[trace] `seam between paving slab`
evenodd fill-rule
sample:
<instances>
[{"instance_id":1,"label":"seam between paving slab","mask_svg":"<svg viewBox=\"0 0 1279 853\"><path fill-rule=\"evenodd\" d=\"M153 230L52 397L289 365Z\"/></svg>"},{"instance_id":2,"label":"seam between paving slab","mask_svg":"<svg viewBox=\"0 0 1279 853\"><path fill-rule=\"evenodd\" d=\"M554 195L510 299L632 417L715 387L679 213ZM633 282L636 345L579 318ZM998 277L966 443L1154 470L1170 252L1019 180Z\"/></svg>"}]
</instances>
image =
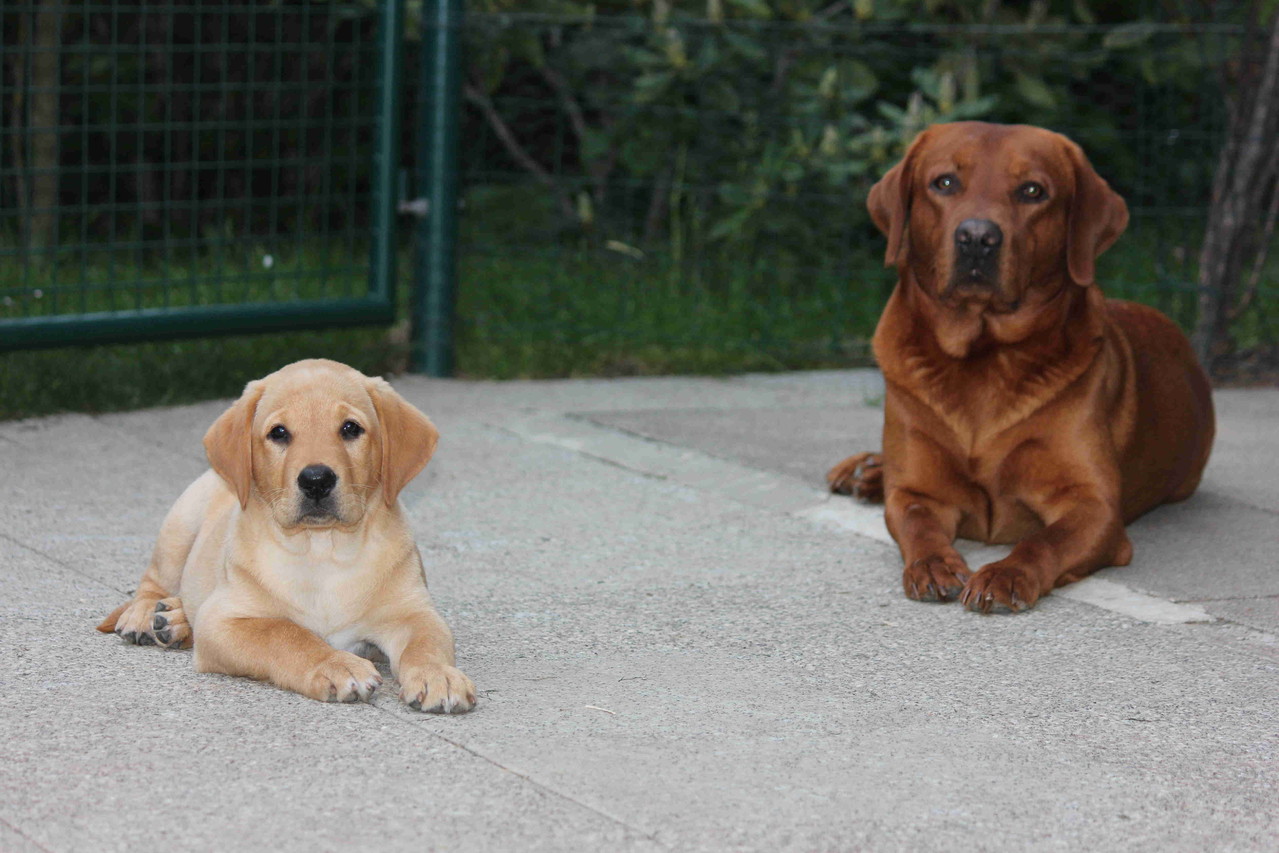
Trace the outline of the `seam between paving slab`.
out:
<instances>
[{"instance_id":1,"label":"seam between paving slab","mask_svg":"<svg viewBox=\"0 0 1279 853\"><path fill-rule=\"evenodd\" d=\"M39 557L71 572L121 596L129 597L132 591L121 590L101 579L85 572L27 543L22 541L3 531L0 531L0 538Z\"/></svg>"},{"instance_id":2,"label":"seam between paving slab","mask_svg":"<svg viewBox=\"0 0 1279 853\"><path fill-rule=\"evenodd\" d=\"M0 817L0 825L4 826L36 849L49 853L53 853L53 851L21 830L18 826L1 816Z\"/></svg>"},{"instance_id":3,"label":"seam between paving slab","mask_svg":"<svg viewBox=\"0 0 1279 853\"><path fill-rule=\"evenodd\" d=\"M602 425L581 414L544 412L523 420L488 425L532 442L556 446L649 477L670 480L695 489L712 492L742 504L841 529L888 546L895 545L883 522L882 511L833 496L786 477L616 427ZM1054 591L1055 595L1149 623L1166 625L1216 622L1219 618L1192 604L1176 602L1135 590L1113 580L1093 577ZM972 562L988 562L1005 556L1009 549L959 541L957 548Z\"/></svg>"},{"instance_id":4,"label":"seam between paving slab","mask_svg":"<svg viewBox=\"0 0 1279 853\"><path fill-rule=\"evenodd\" d=\"M522 780L550 796L558 798L592 813L626 830L667 849L671 849L668 845L661 842L654 831L645 830L599 808L579 800L570 795L534 778L530 774L507 766L472 747L438 732L427 729L412 719L408 719L384 707L374 706L380 711L417 731L426 731L430 736L439 740Z\"/></svg>"}]
</instances>

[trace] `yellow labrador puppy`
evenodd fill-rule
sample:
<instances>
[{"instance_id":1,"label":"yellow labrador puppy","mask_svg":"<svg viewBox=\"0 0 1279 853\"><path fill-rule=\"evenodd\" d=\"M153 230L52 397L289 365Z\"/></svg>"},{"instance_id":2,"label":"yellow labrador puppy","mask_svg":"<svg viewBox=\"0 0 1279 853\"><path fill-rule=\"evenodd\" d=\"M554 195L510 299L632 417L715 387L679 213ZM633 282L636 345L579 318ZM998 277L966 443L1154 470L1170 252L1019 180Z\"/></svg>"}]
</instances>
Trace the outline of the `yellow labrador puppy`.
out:
<instances>
[{"instance_id":1,"label":"yellow labrador puppy","mask_svg":"<svg viewBox=\"0 0 1279 853\"><path fill-rule=\"evenodd\" d=\"M431 604L420 557L397 497L403 487L423 469L433 453L439 436L431 421L382 381L330 360L299 361L247 386L242 396L210 427L203 442L212 468L189 486L165 518L151 562L133 599L115 610L98 628L138 644L177 647L193 643L196 671L239 675L267 681L321 701L366 700L382 681L373 663L353 652L383 652L401 686L400 698L416 710L466 712L476 703L474 683L455 667L452 633Z\"/></svg>"}]
</instances>

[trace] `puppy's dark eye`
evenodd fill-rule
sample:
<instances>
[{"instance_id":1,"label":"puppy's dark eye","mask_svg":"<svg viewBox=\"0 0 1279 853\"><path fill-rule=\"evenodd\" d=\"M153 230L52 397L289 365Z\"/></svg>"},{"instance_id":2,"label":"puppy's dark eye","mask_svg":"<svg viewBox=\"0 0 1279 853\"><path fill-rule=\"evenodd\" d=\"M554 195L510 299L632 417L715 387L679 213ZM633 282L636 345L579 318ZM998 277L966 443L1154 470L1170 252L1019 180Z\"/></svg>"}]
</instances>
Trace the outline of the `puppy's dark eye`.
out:
<instances>
[{"instance_id":1,"label":"puppy's dark eye","mask_svg":"<svg viewBox=\"0 0 1279 853\"><path fill-rule=\"evenodd\" d=\"M352 440L357 438L365 432L364 428L359 424L352 420L347 420L341 427L340 432L343 438L347 440Z\"/></svg>"},{"instance_id":2,"label":"puppy's dark eye","mask_svg":"<svg viewBox=\"0 0 1279 853\"><path fill-rule=\"evenodd\" d=\"M282 425L275 425L269 432L267 438L275 443L286 444L290 441L291 435L287 429Z\"/></svg>"},{"instance_id":3,"label":"puppy's dark eye","mask_svg":"<svg viewBox=\"0 0 1279 853\"><path fill-rule=\"evenodd\" d=\"M1045 188L1041 184L1032 181L1024 184L1018 188L1017 193L1018 197L1021 201L1033 203L1042 201L1047 197Z\"/></svg>"},{"instance_id":4,"label":"puppy's dark eye","mask_svg":"<svg viewBox=\"0 0 1279 853\"><path fill-rule=\"evenodd\" d=\"M961 185L957 176L951 173L946 173L934 179L930 185L932 189L940 194L945 195L953 194L959 190Z\"/></svg>"}]
</instances>

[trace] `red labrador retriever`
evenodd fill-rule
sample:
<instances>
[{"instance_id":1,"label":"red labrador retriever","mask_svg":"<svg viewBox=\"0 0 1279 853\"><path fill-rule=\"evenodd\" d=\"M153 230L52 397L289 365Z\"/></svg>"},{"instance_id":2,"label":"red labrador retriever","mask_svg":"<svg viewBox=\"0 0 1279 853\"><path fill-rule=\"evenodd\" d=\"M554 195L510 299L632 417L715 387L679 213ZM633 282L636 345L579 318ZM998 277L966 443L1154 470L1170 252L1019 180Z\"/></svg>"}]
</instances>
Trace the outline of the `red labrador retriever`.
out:
<instances>
[{"instance_id":1,"label":"red labrador retriever","mask_svg":"<svg viewBox=\"0 0 1279 853\"><path fill-rule=\"evenodd\" d=\"M867 207L888 240L886 265L898 267L899 280L874 334L873 349L886 381L883 454L858 454L839 463L826 475L832 491L885 501L887 524L904 557L903 587L909 598L943 602L957 597L972 611L1022 610L1053 589L1110 565L1127 565L1133 553L1124 525L1162 503L1183 500L1195 492L1216 431L1209 383L1183 333L1162 313L1141 305L1104 298L1094 279L1095 261L1127 228L1127 205L1092 168L1079 146L1059 134L1033 127L964 122L930 127L917 137L902 160L871 189ZM972 573L953 545L956 536L992 543L1016 543L1009 556Z\"/></svg>"}]
</instances>

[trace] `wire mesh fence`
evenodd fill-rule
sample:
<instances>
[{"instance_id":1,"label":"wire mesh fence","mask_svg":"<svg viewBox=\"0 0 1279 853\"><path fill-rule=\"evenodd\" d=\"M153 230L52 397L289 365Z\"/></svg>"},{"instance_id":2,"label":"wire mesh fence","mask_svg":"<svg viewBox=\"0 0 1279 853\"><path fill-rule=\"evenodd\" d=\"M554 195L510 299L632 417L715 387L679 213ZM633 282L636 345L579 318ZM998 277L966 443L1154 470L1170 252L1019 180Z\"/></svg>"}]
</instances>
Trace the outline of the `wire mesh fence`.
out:
<instances>
[{"instance_id":1,"label":"wire mesh fence","mask_svg":"<svg viewBox=\"0 0 1279 853\"><path fill-rule=\"evenodd\" d=\"M370 277L380 262L371 252L382 207L375 158L379 127L385 127L386 16L375 3L114 3L37 0L5 4L0 11L0 41L4 57L0 95L0 345L11 346L168 334L193 334L284 325L388 319L387 298L370 299Z\"/></svg>"},{"instance_id":2,"label":"wire mesh fence","mask_svg":"<svg viewBox=\"0 0 1279 853\"><path fill-rule=\"evenodd\" d=\"M800 21L725 16L744 4L653 3L646 14L549 14L471 9L466 26L467 51L460 361L468 372L501 375L793 367L850 363L867 357L867 341L893 277L882 265L883 243L863 206L868 188L927 123L967 118L1043 125L1073 137L1130 205L1133 224L1100 264L1100 280L1109 294L1156 304L1189 330L1195 323L1197 258L1219 150L1228 124L1227 94L1247 30L1243 6L1215 3L1186 18L1144 9L1145 17L1051 16L1044 3L975 24L939 13L937 24L879 14L894 4L819 3ZM1276 289L1264 288L1238 326L1244 347L1275 343Z\"/></svg>"},{"instance_id":3,"label":"wire mesh fence","mask_svg":"<svg viewBox=\"0 0 1279 853\"><path fill-rule=\"evenodd\" d=\"M461 30L463 51L457 367L467 375L506 376L759 369L852 364L868 359L867 341L892 280L864 205L867 190L927 123L969 118L1044 125L1074 137L1131 206L1132 226L1099 265L1106 291L1158 305L1189 330L1195 323L1200 293L1196 269L1216 167L1242 68L1248 67L1248 4L1057 3L1016 4L899 0L816 3L763 0L602 0L594 4L470 0ZM427 113L430 66L398 75L399 0L280 0L271 4L22 0L0 9L0 349L131 336L390 321L393 258L410 240L409 228L393 231L396 170L425 166L430 140L398 146L396 96ZM1240 352L1275 352L1276 266L1264 257L1250 272L1249 297L1231 324ZM409 6L408 39L433 43L432 1ZM428 313L448 310L447 300L423 299Z\"/></svg>"}]
</instances>

